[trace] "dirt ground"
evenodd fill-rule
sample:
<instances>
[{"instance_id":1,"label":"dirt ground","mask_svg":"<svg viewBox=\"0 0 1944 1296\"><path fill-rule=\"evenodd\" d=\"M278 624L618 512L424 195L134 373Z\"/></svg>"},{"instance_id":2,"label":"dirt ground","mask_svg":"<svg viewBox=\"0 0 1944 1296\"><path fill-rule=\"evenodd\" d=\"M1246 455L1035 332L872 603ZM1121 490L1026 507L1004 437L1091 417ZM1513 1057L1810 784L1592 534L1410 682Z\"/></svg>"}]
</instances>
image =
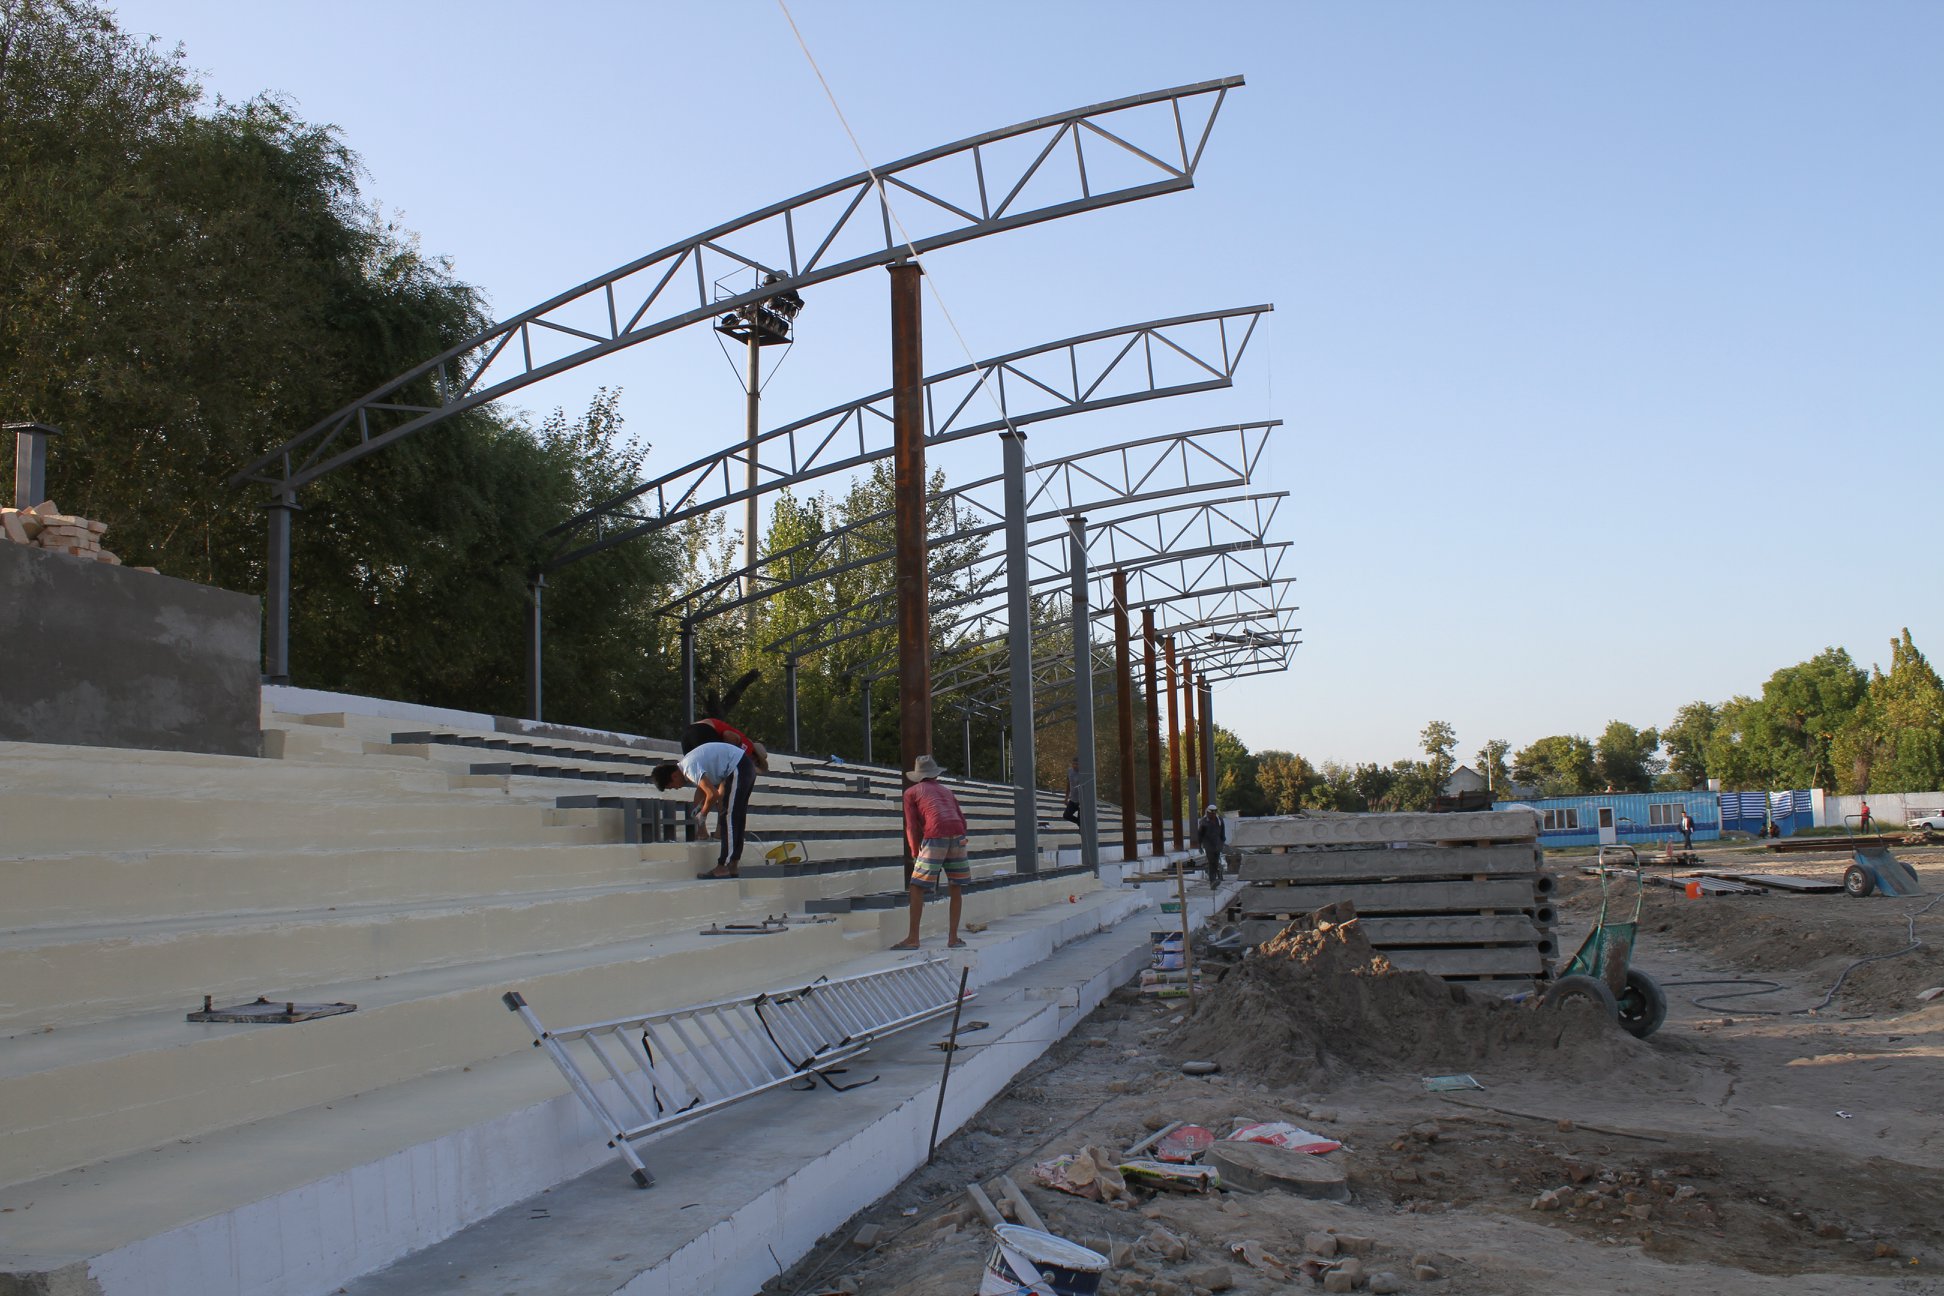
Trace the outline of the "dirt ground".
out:
<instances>
[{"instance_id":1,"label":"dirt ground","mask_svg":"<svg viewBox=\"0 0 1944 1296\"><path fill-rule=\"evenodd\" d=\"M939 1150L939 1157L764 1290L786 1296L842 1291L874 1296L960 1296L977 1291L991 1236L969 1204L964 1185L1011 1174L1054 1232L1115 1257L1101 1290L1109 1296L1187 1296L1317 1290L1318 1251L1354 1252L1366 1275L1394 1275L1397 1291L1465 1296L1577 1293L1772 1293L1780 1276L1797 1293L1944 1293L1944 997L1919 1003L1918 992L1944 983L1944 903L1910 921L1931 899L1770 894L1693 900L1651 887L1636 962L1667 986L1669 1020L1650 1040L1636 1041L1592 1014L1506 1005L1496 983L1457 997L1433 978L1358 966L1355 939L1240 964L1197 1007L1121 989ZM1338 1141L1350 1199L1339 1204L1273 1191L1150 1195L1113 1207L1039 1186L1035 1163L1096 1145L1120 1151L1176 1119L1225 1135L1243 1120L1287 1120ZM1550 859L1560 879L1561 948L1574 950L1598 907L1598 886L1571 856ZM1839 877L1846 856L1777 856L1719 848L1703 852L1707 867ZM1944 891L1944 850L1902 851L1933 896ZM1427 1093L1423 1076L1468 1071L1484 1091ZM1219 1075L1184 1076L1183 1061L1220 1060ZM1916 951L1855 967L1856 960L1906 949L1914 930ZM854 1245L865 1225L879 1226L873 1246Z\"/></svg>"}]
</instances>

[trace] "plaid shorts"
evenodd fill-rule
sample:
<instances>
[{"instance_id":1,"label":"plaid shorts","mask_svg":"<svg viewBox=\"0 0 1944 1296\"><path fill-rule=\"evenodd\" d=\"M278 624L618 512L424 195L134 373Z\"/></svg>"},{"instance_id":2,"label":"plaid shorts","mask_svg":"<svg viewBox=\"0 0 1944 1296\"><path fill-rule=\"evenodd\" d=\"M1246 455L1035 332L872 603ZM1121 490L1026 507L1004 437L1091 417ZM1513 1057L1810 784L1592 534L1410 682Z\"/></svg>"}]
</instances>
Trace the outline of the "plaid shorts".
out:
<instances>
[{"instance_id":1,"label":"plaid shorts","mask_svg":"<svg viewBox=\"0 0 1944 1296\"><path fill-rule=\"evenodd\" d=\"M912 878L913 883L936 885L942 873L946 882L951 885L962 885L970 881L970 870L967 862L968 840L966 836L924 839L915 857Z\"/></svg>"}]
</instances>

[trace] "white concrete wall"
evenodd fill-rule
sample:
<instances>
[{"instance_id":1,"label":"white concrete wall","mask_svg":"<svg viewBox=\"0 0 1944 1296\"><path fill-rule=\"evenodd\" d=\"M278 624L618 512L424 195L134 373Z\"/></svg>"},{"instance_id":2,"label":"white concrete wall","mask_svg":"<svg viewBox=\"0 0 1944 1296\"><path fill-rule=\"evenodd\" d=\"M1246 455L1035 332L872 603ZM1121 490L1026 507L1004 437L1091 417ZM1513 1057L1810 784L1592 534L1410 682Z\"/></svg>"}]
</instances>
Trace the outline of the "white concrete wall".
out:
<instances>
[{"instance_id":1,"label":"white concrete wall","mask_svg":"<svg viewBox=\"0 0 1944 1296\"><path fill-rule=\"evenodd\" d=\"M1842 827L1852 825L1848 817L1860 814L1862 802L1868 800L1873 820L1886 829L1899 828L1913 815L1930 813L1944 809L1944 791L1904 793L1871 793L1866 796L1829 796L1823 799L1824 807L1815 820L1819 826Z\"/></svg>"}]
</instances>

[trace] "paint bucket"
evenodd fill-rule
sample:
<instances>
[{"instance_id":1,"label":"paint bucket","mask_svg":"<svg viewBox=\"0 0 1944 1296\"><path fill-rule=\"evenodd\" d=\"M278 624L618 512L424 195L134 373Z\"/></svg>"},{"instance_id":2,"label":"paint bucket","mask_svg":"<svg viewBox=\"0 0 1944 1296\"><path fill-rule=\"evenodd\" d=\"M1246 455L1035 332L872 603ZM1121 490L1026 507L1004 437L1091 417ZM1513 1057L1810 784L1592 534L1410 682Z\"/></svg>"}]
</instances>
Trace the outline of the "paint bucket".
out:
<instances>
[{"instance_id":1,"label":"paint bucket","mask_svg":"<svg viewBox=\"0 0 1944 1296\"><path fill-rule=\"evenodd\" d=\"M1151 932L1153 946L1152 969L1162 971L1180 971L1184 969L1184 959L1182 935L1178 932Z\"/></svg>"},{"instance_id":2,"label":"paint bucket","mask_svg":"<svg viewBox=\"0 0 1944 1296\"><path fill-rule=\"evenodd\" d=\"M1042 1284L1034 1290L1041 1296L1095 1296L1110 1262L1107 1257L1059 1237L1015 1224L996 1227L997 1238L986 1262L979 1290L981 1296L1015 1296L1031 1281L1030 1270L1037 1270Z\"/></svg>"},{"instance_id":3,"label":"paint bucket","mask_svg":"<svg viewBox=\"0 0 1944 1296\"><path fill-rule=\"evenodd\" d=\"M1702 884L1698 881L1688 881L1685 886L1685 896L1690 899L1698 899L1703 897Z\"/></svg>"}]
</instances>

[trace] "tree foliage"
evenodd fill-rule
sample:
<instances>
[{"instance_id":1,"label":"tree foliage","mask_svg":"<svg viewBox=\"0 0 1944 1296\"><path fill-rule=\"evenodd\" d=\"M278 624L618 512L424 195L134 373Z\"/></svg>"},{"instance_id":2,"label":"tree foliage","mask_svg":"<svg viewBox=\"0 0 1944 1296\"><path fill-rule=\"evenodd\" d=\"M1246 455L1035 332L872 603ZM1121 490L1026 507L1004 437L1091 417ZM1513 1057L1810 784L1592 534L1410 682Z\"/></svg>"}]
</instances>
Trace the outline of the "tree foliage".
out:
<instances>
[{"instance_id":1,"label":"tree foliage","mask_svg":"<svg viewBox=\"0 0 1944 1296\"><path fill-rule=\"evenodd\" d=\"M228 488L225 478L257 455L481 326L481 296L360 196L358 157L333 128L306 123L275 96L208 105L180 54L120 32L110 11L83 0L0 0L0 385L8 417L54 423L65 431L50 450L49 493L64 509L109 522L113 547L130 563L245 591L264 587L263 492ZM469 412L306 488L293 534L292 671L301 683L510 714L520 708L527 577L540 533L601 493L631 483L640 456L624 442L612 397L580 418L531 427L490 407ZM562 575L550 593L558 713L586 723L626 724L655 652L641 616L649 586L666 575L660 547L649 542Z\"/></svg>"}]
</instances>

